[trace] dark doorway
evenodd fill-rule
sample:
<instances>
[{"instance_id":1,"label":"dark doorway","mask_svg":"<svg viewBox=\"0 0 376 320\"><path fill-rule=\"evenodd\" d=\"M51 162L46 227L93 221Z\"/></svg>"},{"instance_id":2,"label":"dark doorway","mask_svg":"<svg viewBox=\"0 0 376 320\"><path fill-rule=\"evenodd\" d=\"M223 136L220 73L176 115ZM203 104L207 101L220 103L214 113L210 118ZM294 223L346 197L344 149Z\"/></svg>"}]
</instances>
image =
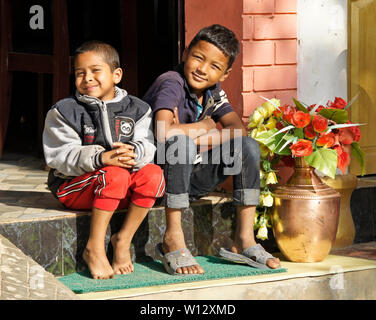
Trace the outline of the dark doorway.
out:
<instances>
[{"instance_id":1,"label":"dark doorway","mask_svg":"<svg viewBox=\"0 0 376 320\"><path fill-rule=\"evenodd\" d=\"M114 46L119 52L125 75L121 86L131 94L142 97L155 78L160 74L173 68L180 60L184 45L184 0L66 0L69 47L69 55L72 56L74 51L82 42L95 39L107 42ZM35 155L42 157L41 133L43 128L42 120L54 101L51 93L53 89L53 74L35 73L18 69L12 73L10 108L8 126L4 146L4 151ZM11 19L12 35L11 48L12 52L32 53L46 55L53 55L54 20L53 5L56 1L46 0L11 0ZM31 30L29 23L32 14L29 12L32 5L40 5L44 10L44 30ZM74 94L74 79L71 73L69 88L70 94Z\"/></svg>"}]
</instances>

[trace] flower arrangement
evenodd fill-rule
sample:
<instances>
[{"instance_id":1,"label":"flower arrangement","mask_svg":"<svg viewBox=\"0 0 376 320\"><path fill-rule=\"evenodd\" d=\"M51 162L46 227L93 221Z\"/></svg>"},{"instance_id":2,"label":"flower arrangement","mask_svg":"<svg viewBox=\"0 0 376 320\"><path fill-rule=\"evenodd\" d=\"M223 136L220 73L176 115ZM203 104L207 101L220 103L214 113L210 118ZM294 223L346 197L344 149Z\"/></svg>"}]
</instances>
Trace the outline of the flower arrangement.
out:
<instances>
[{"instance_id":1,"label":"flower arrangement","mask_svg":"<svg viewBox=\"0 0 376 320\"><path fill-rule=\"evenodd\" d=\"M271 227L270 215L274 200L272 189L272 185L278 183L275 167L281 160L287 165L293 166L295 157L303 157L307 163L325 175L334 179L338 168L344 175L350 163L350 154L354 156L360 163L362 175L364 174L364 154L359 145L361 134L358 124L354 124L349 121L348 109L356 97L348 103L343 98L335 97L334 101L328 101L326 105L314 104L309 106L293 98L294 105L280 105L280 101L274 98L270 100L265 98L266 102L256 108L250 117L248 126L249 134L259 143L261 156L260 171L260 186L261 190L260 203L256 210L255 223L255 228L258 232L256 237L263 240L267 238L268 231L267 227Z\"/></svg>"}]
</instances>

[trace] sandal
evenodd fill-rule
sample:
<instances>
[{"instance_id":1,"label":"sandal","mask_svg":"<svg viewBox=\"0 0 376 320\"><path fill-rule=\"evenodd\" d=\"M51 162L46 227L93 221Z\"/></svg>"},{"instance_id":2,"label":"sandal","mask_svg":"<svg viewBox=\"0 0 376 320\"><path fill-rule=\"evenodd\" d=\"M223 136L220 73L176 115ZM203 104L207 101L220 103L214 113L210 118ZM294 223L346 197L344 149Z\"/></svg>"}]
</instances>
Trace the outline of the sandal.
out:
<instances>
[{"instance_id":1,"label":"sandal","mask_svg":"<svg viewBox=\"0 0 376 320\"><path fill-rule=\"evenodd\" d=\"M181 249L171 252L164 254L162 247L162 243L159 243L155 248L155 252L158 259L162 261L165 269L169 274L174 275L198 275L196 274L190 274L178 273L176 270L179 268L196 265L198 265L197 261L192 255L190 251L186 248Z\"/></svg>"},{"instance_id":2,"label":"sandal","mask_svg":"<svg viewBox=\"0 0 376 320\"><path fill-rule=\"evenodd\" d=\"M267 259L276 258L269 253L259 244L256 244L256 245L248 248L243 251L242 254L233 253L228 249L220 248L219 255L227 260L238 263L244 263L256 268L263 269L273 269L266 265ZM279 266L277 269L281 268Z\"/></svg>"}]
</instances>

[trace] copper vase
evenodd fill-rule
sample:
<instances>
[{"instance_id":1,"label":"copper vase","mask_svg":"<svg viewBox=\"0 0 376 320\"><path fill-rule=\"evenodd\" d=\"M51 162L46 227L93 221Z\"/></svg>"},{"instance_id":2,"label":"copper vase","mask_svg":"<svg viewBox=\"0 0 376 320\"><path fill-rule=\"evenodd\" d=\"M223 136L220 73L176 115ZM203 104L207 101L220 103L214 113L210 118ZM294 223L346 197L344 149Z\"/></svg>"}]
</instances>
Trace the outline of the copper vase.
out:
<instances>
[{"instance_id":1,"label":"copper vase","mask_svg":"<svg viewBox=\"0 0 376 320\"><path fill-rule=\"evenodd\" d=\"M295 262L316 262L324 260L330 251L335 241L339 218L340 202L340 194L324 183L321 180L315 173L314 168L309 166L302 156L295 159L295 171L291 177L285 185L277 187L274 192L275 200L272 217L274 236L278 246L284 256L289 260Z\"/></svg>"}]
</instances>

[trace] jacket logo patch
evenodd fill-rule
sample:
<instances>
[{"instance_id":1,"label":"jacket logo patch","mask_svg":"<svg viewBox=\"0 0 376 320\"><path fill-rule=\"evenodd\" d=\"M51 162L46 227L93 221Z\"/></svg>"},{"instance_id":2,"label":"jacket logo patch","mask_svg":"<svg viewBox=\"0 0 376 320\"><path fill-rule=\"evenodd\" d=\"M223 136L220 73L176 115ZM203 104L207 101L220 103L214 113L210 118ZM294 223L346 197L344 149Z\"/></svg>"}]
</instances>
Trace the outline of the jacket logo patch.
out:
<instances>
[{"instance_id":1,"label":"jacket logo patch","mask_svg":"<svg viewBox=\"0 0 376 320\"><path fill-rule=\"evenodd\" d=\"M96 130L95 128L87 125L85 125L83 126L84 130L84 143L87 144L92 144L94 142Z\"/></svg>"},{"instance_id":2,"label":"jacket logo patch","mask_svg":"<svg viewBox=\"0 0 376 320\"><path fill-rule=\"evenodd\" d=\"M134 131L135 123L133 119L126 117L115 117L115 128L116 134L118 141L120 141L122 137L130 137L133 135Z\"/></svg>"}]
</instances>

